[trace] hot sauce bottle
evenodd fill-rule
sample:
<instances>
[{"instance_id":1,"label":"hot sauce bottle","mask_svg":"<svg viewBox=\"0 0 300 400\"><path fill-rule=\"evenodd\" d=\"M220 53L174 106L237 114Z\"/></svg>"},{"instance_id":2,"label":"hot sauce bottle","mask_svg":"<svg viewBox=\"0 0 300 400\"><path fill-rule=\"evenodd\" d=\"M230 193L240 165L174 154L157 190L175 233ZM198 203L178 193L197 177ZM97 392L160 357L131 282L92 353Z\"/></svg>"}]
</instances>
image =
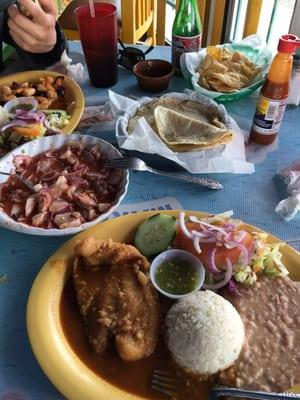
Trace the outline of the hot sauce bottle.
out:
<instances>
[{"instance_id":1,"label":"hot sauce bottle","mask_svg":"<svg viewBox=\"0 0 300 400\"><path fill-rule=\"evenodd\" d=\"M267 77L262 87L257 103L256 109L250 134L250 140L263 145L267 145L271 143L276 139L286 106L288 95L289 97L289 83L291 78L291 74L293 62L293 55L300 44L300 40L296 35L290 34L280 36L278 47L278 52L274 58Z\"/></svg>"}]
</instances>

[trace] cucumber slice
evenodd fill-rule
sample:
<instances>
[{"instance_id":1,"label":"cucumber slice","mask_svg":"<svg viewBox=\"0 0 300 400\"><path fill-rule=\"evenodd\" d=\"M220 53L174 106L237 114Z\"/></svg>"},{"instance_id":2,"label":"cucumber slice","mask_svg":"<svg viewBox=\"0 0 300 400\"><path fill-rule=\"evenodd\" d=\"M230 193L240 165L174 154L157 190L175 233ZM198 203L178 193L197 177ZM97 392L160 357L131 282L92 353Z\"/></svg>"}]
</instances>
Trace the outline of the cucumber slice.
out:
<instances>
[{"instance_id":1,"label":"cucumber slice","mask_svg":"<svg viewBox=\"0 0 300 400\"><path fill-rule=\"evenodd\" d=\"M174 238L176 233L176 217L171 215L163 214L155 214L143 222L138 228L135 234L134 240L134 244L142 254L148 257L156 255L161 252L167 249L170 244Z\"/></svg>"}]
</instances>

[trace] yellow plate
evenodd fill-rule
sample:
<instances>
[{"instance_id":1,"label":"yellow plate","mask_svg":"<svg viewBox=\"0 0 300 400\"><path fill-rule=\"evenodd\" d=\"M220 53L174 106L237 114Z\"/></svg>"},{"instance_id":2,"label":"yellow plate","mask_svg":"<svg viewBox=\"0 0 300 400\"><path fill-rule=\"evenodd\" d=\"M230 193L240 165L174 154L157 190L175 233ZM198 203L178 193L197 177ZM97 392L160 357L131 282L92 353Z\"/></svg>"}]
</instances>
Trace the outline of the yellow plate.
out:
<instances>
[{"instance_id":1,"label":"yellow plate","mask_svg":"<svg viewBox=\"0 0 300 400\"><path fill-rule=\"evenodd\" d=\"M13 81L18 83L25 82L33 82L37 81L41 77L51 76L53 77L64 76L64 81L63 85L66 89L65 94L66 104L68 108L67 110L71 117L68 125L63 128L62 131L65 134L71 133L75 129L79 122L81 118L84 108L84 96L82 90L76 82L65 75L53 71L37 70L33 70L31 71L26 71L13 74L5 76L0 78L0 85L11 85Z\"/></svg>"},{"instance_id":2,"label":"yellow plate","mask_svg":"<svg viewBox=\"0 0 300 400\"><path fill-rule=\"evenodd\" d=\"M79 234L65 244L48 259L36 278L29 297L27 308L27 328L32 348L41 367L52 382L65 397L71 400L112 400L141 399L141 398L123 391L100 378L91 371L85 365L75 354L68 343L61 328L59 316L59 303L64 284L70 274L69 262L72 257L74 244L76 239L91 236L106 240L111 238L115 241L124 242L132 241L134 233L138 225L150 216L158 213L156 211L138 213L123 217L113 219L97 225ZM300 254L287 245L282 247L283 259L290 272L290 277L294 280L300 281L300 270L298 266L300 261ZM200 217L205 214L191 211L186 213ZM179 211L164 211L165 213L178 216ZM300 393L300 385L293 387L293 392ZM276 238L270 235L269 242L279 242ZM259 229L249 226L251 230L259 231Z\"/></svg>"}]
</instances>

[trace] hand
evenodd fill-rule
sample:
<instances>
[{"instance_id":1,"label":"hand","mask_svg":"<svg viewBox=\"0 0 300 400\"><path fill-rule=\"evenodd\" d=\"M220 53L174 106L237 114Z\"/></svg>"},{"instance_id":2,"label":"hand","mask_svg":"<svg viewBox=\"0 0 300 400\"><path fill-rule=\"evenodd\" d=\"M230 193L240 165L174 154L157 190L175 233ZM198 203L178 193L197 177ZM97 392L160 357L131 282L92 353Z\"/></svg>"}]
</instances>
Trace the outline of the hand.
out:
<instances>
[{"instance_id":1,"label":"hand","mask_svg":"<svg viewBox=\"0 0 300 400\"><path fill-rule=\"evenodd\" d=\"M32 19L27 18L20 13L15 5L10 6L8 9L8 16L9 14L8 25L10 34L15 43L21 47L25 51L33 53L45 53L51 51L56 44L57 38L55 26L56 22L56 8L53 0L39 0L36 4L31 0L19 0L19 3L25 7L29 11L32 16Z\"/></svg>"}]
</instances>

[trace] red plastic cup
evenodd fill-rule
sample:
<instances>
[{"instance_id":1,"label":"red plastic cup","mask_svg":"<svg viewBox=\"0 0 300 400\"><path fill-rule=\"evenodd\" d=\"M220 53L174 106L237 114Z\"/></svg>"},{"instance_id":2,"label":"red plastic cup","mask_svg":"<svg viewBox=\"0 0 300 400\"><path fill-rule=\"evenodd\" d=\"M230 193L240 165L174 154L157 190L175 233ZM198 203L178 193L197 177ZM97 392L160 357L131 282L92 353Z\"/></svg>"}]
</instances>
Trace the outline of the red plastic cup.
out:
<instances>
[{"instance_id":1,"label":"red plastic cup","mask_svg":"<svg viewBox=\"0 0 300 400\"><path fill-rule=\"evenodd\" d=\"M76 8L75 13L81 41L90 79L91 84L96 87L108 87L112 86L117 82L118 76L118 71L117 58L118 54L117 43L117 11L115 6L105 3L94 4L95 12L95 17L91 17L89 5L84 5Z\"/></svg>"}]
</instances>

